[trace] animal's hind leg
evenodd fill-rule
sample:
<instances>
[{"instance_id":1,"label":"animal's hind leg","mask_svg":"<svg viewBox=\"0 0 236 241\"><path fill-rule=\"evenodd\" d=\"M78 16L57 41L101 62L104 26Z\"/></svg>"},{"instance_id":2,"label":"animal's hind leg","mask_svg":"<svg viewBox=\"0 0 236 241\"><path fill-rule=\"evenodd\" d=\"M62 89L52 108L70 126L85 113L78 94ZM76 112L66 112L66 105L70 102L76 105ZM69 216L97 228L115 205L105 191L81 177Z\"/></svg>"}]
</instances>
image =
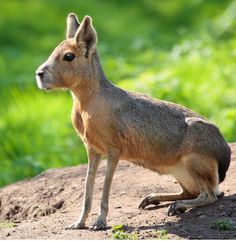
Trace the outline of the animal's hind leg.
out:
<instances>
[{"instance_id":1,"label":"animal's hind leg","mask_svg":"<svg viewBox=\"0 0 236 241\"><path fill-rule=\"evenodd\" d=\"M190 208L192 208L204 206L212 203L216 201L217 200L217 196L215 194L211 189L206 186L203 185L203 186L199 195L197 198L189 200L185 200L177 201L171 204L170 207L168 211L168 216L172 216L178 213L181 213Z\"/></svg>"},{"instance_id":2,"label":"animal's hind leg","mask_svg":"<svg viewBox=\"0 0 236 241\"><path fill-rule=\"evenodd\" d=\"M198 190L199 190L199 194L197 198L189 200L185 200L177 201L170 206L168 213L168 215L174 215L178 213L184 212L186 209L204 206L212 203L217 200L217 194L219 194L215 191L218 184L217 165L216 160L209 159L195 155L191 155L186 158L183 162L184 162L186 169L193 179Z\"/></svg>"},{"instance_id":3,"label":"animal's hind leg","mask_svg":"<svg viewBox=\"0 0 236 241\"><path fill-rule=\"evenodd\" d=\"M174 201L178 200L189 199L194 198L194 195L191 194L180 184L183 190L181 192L177 193L162 193L164 194L154 193L149 195L144 198L141 202L139 206L139 208L143 209L147 206L152 205L150 204L157 205L163 201Z\"/></svg>"}]
</instances>

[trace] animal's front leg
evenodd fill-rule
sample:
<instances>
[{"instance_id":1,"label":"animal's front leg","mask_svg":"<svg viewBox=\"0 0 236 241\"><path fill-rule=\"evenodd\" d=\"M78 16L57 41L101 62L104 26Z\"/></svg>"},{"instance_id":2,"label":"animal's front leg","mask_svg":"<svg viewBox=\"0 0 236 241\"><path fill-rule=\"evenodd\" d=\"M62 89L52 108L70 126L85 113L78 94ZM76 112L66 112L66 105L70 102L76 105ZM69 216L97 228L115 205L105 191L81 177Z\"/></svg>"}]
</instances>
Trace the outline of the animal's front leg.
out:
<instances>
[{"instance_id":1,"label":"animal's front leg","mask_svg":"<svg viewBox=\"0 0 236 241\"><path fill-rule=\"evenodd\" d=\"M94 185L95 178L96 174L101 158L100 154L96 153L92 148L88 148L87 150L88 154L89 162L87 173L86 181L84 198L83 203L81 216L79 217L78 221L66 228L69 229L79 229L84 227L85 226L85 222L88 216L91 209L92 204L92 200Z\"/></svg>"},{"instance_id":2,"label":"animal's front leg","mask_svg":"<svg viewBox=\"0 0 236 241\"><path fill-rule=\"evenodd\" d=\"M108 211L108 207L109 195L111 187L111 185L114 173L119 160L119 152L115 151L108 153L107 164L107 166L105 178L103 188L102 198L100 206L100 212L98 217L92 228L94 230L98 230L105 229L107 225L106 219Z\"/></svg>"}]
</instances>

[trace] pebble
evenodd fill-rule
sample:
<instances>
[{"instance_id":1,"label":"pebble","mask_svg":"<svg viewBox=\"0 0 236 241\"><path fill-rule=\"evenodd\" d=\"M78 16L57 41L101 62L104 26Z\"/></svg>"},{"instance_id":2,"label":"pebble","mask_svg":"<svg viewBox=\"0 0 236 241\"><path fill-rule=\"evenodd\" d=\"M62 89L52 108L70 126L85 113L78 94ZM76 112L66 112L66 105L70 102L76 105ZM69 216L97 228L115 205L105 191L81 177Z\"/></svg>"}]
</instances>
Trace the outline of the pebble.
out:
<instances>
[{"instance_id":1,"label":"pebble","mask_svg":"<svg viewBox=\"0 0 236 241\"><path fill-rule=\"evenodd\" d=\"M107 231L106 229L106 233L107 235L112 234L112 229L108 229Z\"/></svg>"},{"instance_id":2,"label":"pebble","mask_svg":"<svg viewBox=\"0 0 236 241\"><path fill-rule=\"evenodd\" d=\"M21 221L20 220L16 220L16 221L13 222L15 223L21 223Z\"/></svg>"},{"instance_id":3,"label":"pebble","mask_svg":"<svg viewBox=\"0 0 236 241\"><path fill-rule=\"evenodd\" d=\"M201 219L207 218L207 216L202 214L202 215L199 216L200 220Z\"/></svg>"}]
</instances>

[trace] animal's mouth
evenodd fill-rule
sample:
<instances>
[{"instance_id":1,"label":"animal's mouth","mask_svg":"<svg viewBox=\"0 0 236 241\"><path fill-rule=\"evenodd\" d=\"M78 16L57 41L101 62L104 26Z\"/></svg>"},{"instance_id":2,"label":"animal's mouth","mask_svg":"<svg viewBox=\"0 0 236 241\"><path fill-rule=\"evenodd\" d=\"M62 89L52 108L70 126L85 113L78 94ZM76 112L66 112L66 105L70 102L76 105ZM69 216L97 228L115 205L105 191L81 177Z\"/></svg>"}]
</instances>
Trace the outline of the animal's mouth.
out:
<instances>
[{"instance_id":1,"label":"animal's mouth","mask_svg":"<svg viewBox=\"0 0 236 241\"><path fill-rule=\"evenodd\" d=\"M36 80L37 82L38 88L44 90L49 91L53 89L54 88L50 86L47 81L44 80L38 76L36 76Z\"/></svg>"}]
</instances>

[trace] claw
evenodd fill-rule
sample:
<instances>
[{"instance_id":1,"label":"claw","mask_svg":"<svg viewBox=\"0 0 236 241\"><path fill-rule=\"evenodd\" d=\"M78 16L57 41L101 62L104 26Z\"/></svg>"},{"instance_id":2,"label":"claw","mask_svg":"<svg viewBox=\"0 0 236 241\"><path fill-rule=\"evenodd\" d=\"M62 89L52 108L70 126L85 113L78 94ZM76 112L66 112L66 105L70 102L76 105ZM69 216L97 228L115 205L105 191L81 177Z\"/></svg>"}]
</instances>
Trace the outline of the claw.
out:
<instances>
[{"instance_id":1,"label":"claw","mask_svg":"<svg viewBox=\"0 0 236 241\"><path fill-rule=\"evenodd\" d=\"M146 197L140 202L142 203L140 203L138 208L140 209L144 209L145 207L149 205L149 203L147 199L147 197Z\"/></svg>"},{"instance_id":2,"label":"claw","mask_svg":"<svg viewBox=\"0 0 236 241\"><path fill-rule=\"evenodd\" d=\"M180 206L178 207L179 202L175 202L171 204L168 211L167 215L169 216L173 216L180 213L184 213L186 210L186 208L182 206Z\"/></svg>"},{"instance_id":3,"label":"claw","mask_svg":"<svg viewBox=\"0 0 236 241\"><path fill-rule=\"evenodd\" d=\"M94 231L103 230L105 230L107 228L107 224L105 220L99 219L95 222L95 223L90 229Z\"/></svg>"},{"instance_id":4,"label":"claw","mask_svg":"<svg viewBox=\"0 0 236 241\"><path fill-rule=\"evenodd\" d=\"M65 228L67 230L79 229L83 229L84 228L84 224L80 222L76 222L70 225Z\"/></svg>"},{"instance_id":5,"label":"claw","mask_svg":"<svg viewBox=\"0 0 236 241\"><path fill-rule=\"evenodd\" d=\"M147 206L151 204L158 205L160 202L158 200L154 200L153 195L148 195L150 196L147 196L144 198L143 199L139 205L138 209L139 207L139 209L143 209Z\"/></svg>"}]
</instances>

